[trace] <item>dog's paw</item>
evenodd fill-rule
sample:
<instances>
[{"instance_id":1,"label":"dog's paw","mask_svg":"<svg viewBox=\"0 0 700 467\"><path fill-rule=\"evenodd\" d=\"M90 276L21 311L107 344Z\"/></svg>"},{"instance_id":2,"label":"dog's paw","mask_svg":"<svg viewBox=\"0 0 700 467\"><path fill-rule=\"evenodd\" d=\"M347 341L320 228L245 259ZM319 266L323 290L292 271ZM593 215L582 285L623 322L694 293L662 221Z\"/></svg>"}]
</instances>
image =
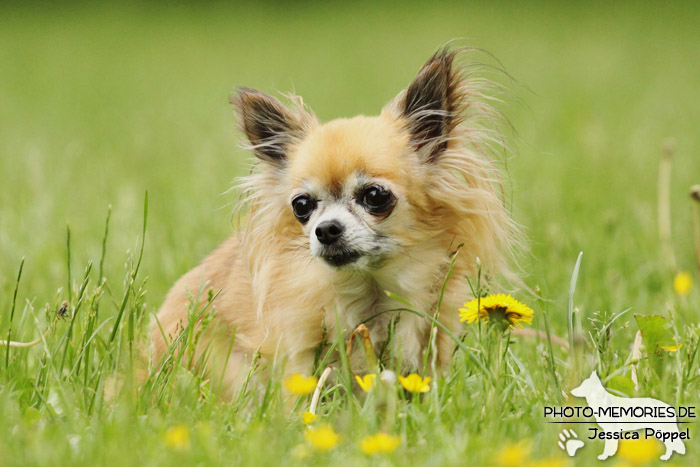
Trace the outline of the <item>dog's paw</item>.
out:
<instances>
[{"instance_id":1,"label":"dog's paw","mask_svg":"<svg viewBox=\"0 0 700 467\"><path fill-rule=\"evenodd\" d=\"M584 446L584 442L578 439L576 433L572 430L564 429L559 435L560 440L557 444L562 450L566 451L569 456L573 457L580 448Z\"/></svg>"}]
</instances>

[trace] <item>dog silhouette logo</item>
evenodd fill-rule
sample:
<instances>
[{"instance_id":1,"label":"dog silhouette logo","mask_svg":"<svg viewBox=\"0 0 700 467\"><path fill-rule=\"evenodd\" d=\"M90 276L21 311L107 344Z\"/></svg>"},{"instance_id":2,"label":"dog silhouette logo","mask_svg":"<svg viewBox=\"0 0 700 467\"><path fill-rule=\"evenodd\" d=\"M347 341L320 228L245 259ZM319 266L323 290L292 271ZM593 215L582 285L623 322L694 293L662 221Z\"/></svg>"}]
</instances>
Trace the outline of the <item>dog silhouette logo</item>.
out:
<instances>
[{"instance_id":1,"label":"dog silhouette logo","mask_svg":"<svg viewBox=\"0 0 700 467\"><path fill-rule=\"evenodd\" d=\"M596 423L600 426L600 430L592 429L597 437L605 440L604 451L597 458L603 461L617 452L619 439L638 439L639 435L635 433L627 433L643 430L645 437L654 436L665 444L665 451L660 460L668 460L674 452L685 455L685 445L682 439L687 437L687 432L681 432L678 428L675 411L670 405L652 398L631 398L619 397L607 392L595 371L577 387L571 390L571 394L577 397L585 398L587 404L592 410Z\"/></svg>"}]
</instances>

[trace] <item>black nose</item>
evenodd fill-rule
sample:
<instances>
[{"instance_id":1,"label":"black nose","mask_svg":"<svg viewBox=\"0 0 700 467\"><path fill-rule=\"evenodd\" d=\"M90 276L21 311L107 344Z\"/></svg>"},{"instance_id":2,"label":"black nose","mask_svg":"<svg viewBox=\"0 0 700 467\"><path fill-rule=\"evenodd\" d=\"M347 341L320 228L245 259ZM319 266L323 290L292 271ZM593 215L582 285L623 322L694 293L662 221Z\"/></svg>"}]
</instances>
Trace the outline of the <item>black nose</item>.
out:
<instances>
[{"instance_id":1,"label":"black nose","mask_svg":"<svg viewBox=\"0 0 700 467\"><path fill-rule=\"evenodd\" d=\"M335 220L321 222L316 228L315 233L318 239L322 244L326 245L330 245L336 242L342 235L344 228L342 224Z\"/></svg>"}]
</instances>

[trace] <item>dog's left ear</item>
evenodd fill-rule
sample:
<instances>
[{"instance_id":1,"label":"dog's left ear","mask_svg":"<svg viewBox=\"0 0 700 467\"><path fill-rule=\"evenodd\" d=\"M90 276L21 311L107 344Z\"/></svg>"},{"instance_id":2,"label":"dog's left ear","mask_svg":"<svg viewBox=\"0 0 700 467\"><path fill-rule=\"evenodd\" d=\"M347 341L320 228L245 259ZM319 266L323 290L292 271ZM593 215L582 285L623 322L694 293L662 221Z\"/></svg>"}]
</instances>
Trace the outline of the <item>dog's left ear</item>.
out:
<instances>
[{"instance_id":1,"label":"dog's left ear","mask_svg":"<svg viewBox=\"0 0 700 467\"><path fill-rule=\"evenodd\" d=\"M235 94L231 96L230 101L235 107L240 128L246 135L256 156L262 160L278 167L282 167L286 165L290 145L302 138L315 119L312 114L306 111L299 100L298 107L295 112L282 104L279 100L260 91L254 89L242 87Z\"/></svg>"},{"instance_id":2,"label":"dog's left ear","mask_svg":"<svg viewBox=\"0 0 700 467\"><path fill-rule=\"evenodd\" d=\"M462 83L462 77L454 62L457 52L446 49L439 51L428 60L419 71L416 77L403 94L399 96L398 109L407 120L412 143L416 151L423 155L426 160L431 162L435 161L448 146L448 139L459 122L465 98Z\"/></svg>"}]
</instances>

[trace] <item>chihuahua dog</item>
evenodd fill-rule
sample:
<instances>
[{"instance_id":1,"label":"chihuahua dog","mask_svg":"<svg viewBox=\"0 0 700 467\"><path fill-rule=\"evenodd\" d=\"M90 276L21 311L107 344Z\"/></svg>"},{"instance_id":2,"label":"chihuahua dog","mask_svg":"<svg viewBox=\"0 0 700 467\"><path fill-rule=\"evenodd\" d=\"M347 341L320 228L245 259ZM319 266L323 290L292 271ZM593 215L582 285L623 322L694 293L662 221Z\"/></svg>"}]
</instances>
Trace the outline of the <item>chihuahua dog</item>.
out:
<instances>
[{"instance_id":1,"label":"chihuahua dog","mask_svg":"<svg viewBox=\"0 0 700 467\"><path fill-rule=\"evenodd\" d=\"M376 116L360 116L321 123L298 97L288 107L273 97L251 88L241 88L231 97L240 127L255 158L252 171L240 181L245 221L238 232L175 284L158 314L152 335L156 359L164 354L191 318L193 296L205 288L214 292L212 306L217 332L206 332L201 345L210 354L209 370L222 378L226 391L234 391L250 370L254 353L267 363L283 357L286 373L311 373L317 348L341 332L348 334L365 322L376 349L387 347L404 373L420 369L431 338L431 321L423 316L394 310L406 306L388 296L387 290L429 315L438 317L440 323L459 335L457 310L470 296L465 276L475 276L478 261L488 275L509 273L509 257L517 241L517 230L502 200L502 179L490 156L490 147L501 142L483 86L485 80L472 76L473 69L459 65L460 50L441 49L424 64L412 82ZM438 328L435 344L438 367L449 364L455 345L448 335ZM362 358L351 357L351 367L360 369ZM390 324L396 315L391 340L387 343ZM453 280L445 282L451 262Z\"/></svg>"}]
</instances>

